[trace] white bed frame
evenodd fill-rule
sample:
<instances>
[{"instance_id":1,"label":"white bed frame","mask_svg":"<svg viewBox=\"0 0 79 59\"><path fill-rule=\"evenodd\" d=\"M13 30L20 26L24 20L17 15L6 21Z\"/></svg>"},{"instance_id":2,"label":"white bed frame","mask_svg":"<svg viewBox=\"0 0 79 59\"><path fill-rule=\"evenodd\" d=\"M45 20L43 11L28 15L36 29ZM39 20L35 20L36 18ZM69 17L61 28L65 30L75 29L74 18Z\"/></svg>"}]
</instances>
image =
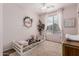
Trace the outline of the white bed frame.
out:
<instances>
[{"instance_id":1,"label":"white bed frame","mask_svg":"<svg viewBox=\"0 0 79 59\"><path fill-rule=\"evenodd\" d=\"M22 45L18 44L20 43L14 42L13 41L12 47L15 51L16 50L17 53L22 56L26 53L27 53L27 51L31 50L33 48L43 42L44 40L39 41L41 42L37 42L26 46Z\"/></svg>"},{"instance_id":2,"label":"white bed frame","mask_svg":"<svg viewBox=\"0 0 79 59\"><path fill-rule=\"evenodd\" d=\"M12 47L15 51L16 50L17 53L22 56L29 51L34 48L34 47L38 45L44 41L45 41L46 37L45 39L45 35L44 33L41 37L40 35L38 39L41 39L41 41L34 43L33 43L30 45L24 46L26 45L22 45L20 44L16 42L18 41L15 41L12 43Z\"/></svg>"}]
</instances>

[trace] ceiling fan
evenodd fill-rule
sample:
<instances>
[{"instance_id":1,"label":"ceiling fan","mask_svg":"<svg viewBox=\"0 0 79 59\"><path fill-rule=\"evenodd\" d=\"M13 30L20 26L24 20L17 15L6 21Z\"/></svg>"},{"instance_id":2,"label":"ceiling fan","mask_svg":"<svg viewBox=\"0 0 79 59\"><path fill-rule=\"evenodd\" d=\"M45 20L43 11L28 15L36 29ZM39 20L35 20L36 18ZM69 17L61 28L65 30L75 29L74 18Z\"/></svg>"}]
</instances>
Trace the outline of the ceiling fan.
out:
<instances>
[{"instance_id":1,"label":"ceiling fan","mask_svg":"<svg viewBox=\"0 0 79 59\"><path fill-rule=\"evenodd\" d=\"M48 3L42 3L42 8L46 9L45 8L47 9L56 7L52 4Z\"/></svg>"}]
</instances>

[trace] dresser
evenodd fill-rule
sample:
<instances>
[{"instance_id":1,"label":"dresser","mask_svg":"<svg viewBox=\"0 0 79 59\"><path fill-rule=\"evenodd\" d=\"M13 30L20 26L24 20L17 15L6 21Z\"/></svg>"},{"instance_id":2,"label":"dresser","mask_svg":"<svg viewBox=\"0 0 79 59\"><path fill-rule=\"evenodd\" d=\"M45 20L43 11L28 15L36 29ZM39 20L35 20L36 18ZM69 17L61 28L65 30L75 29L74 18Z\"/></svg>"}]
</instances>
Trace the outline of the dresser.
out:
<instances>
[{"instance_id":1,"label":"dresser","mask_svg":"<svg viewBox=\"0 0 79 59\"><path fill-rule=\"evenodd\" d=\"M64 41L63 44L63 56L79 56L79 42L73 41Z\"/></svg>"}]
</instances>

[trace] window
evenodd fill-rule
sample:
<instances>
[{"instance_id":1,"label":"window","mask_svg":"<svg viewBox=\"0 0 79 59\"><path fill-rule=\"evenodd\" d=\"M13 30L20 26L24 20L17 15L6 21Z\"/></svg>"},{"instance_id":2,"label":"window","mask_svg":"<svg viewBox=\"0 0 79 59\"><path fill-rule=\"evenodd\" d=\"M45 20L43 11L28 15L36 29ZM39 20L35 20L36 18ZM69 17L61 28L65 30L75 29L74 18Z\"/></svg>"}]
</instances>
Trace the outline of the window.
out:
<instances>
[{"instance_id":1,"label":"window","mask_svg":"<svg viewBox=\"0 0 79 59\"><path fill-rule=\"evenodd\" d=\"M58 23L58 16L56 15L52 15L54 16L48 16L47 23L47 31L54 33L59 32L60 31Z\"/></svg>"}]
</instances>

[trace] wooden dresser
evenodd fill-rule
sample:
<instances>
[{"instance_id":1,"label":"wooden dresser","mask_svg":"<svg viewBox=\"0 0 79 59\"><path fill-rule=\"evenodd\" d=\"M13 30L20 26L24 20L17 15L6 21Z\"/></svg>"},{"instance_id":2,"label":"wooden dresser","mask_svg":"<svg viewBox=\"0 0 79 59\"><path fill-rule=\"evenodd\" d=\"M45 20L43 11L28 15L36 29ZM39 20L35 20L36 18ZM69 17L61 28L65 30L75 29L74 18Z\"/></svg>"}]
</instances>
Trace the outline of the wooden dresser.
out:
<instances>
[{"instance_id":1,"label":"wooden dresser","mask_svg":"<svg viewBox=\"0 0 79 59\"><path fill-rule=\"evenodd\" d=\"M79 56L79 42L73 41L64 41L63 44L63 56Z\"/></svg>"}]
</instances>

